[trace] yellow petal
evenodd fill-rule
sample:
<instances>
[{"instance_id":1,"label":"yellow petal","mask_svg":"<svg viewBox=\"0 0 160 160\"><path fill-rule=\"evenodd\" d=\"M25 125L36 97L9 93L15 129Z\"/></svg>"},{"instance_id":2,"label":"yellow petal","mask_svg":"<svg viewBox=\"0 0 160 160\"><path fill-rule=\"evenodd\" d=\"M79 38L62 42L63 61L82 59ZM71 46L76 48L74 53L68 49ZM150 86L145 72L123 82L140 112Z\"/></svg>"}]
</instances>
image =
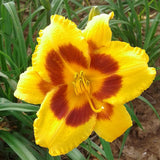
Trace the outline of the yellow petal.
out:
<instances>
[{"instance_id":1,"label":"yellow petal","mask_svg":"<svg viewBox=\"0 0 160 160\"><path fill-rule=\"evenodd\" d=\"M15 96L16 97L29 103L37 104L41 104L47 92L52 89L53 86L47 82L42 79L37 72L34 71L32 67L29 67L25 72L20 75L20 79L17 85L17 88L14 94Z\"/></svg>"},{"instance_id":2,"label":"yellow petal","mask_svg":"<svg viewBox=\"0 0 160 160\"><path fill-rule=\"evenodd\" d=\"M109 142L111 142L123 134L128 128L132 126L132 122L130 116L126 110L124 106L115 106L108 104L103 104L104 108L104 110L102 112L98 113L96 124L94 129L97 134L104 139Z\"/></svg>"},{"instance_id":3,"label":"yellow petal","mask_svg":"<svg viewBox=\"0 0 160 160\"><path fill-rule=\"evenodd\" d=\"M49 149L49 153L53 156L64 154L68 153L70 151L76 147L88 137L91 133L95 124L96 120L96 116L92 111L88 103L85 104L81 106L80 107L79 102L73 109L70 105L69 101L66 96L67 88L66 84L62 86L58 88L56 88L47 94L47 95L42 104L40 109L37 114L38 118L34 121L34 129L35 139L36 143L40 145Z\"/></svg>"},{"instance_id":4,"label":"yellow petal","mask_svg":"<svg viewBox=\"0 0 160 160\"><path fill-rule=\"evenodd\" d=\"M34 55L33 53L32 61L34 69L47 81L50 82L54 81L54 85L64 84L65 79L63 74L64 70L62 69L66 68L69 72L74 72L74 69L72 65L76 64L80 67L83 68L87 68L89 64L88 45L82 34L82 33L73 22L59 15L53 15L55 16L51 16L51 24L45 28L46 29L40 31L40 37L37 39L38 43ZM57 77L57 79L54 78Z\"/></svg>"},{"instance_id":5,"label":"yellow petal","mask_svg":"<svg viewBox=\"0 0 160 160\"><path fill-rule=\"evenodd\" d=\"M112 34L111 30L109 26L109 20L113 18L114 14L112 11L110 14L101 14L97 16L93 17L94 18L90 21L88 23L86 27L83 31L83 34L89 44L89 46L93 49L99 48L103 46L107 46L110 42L111 40Z\"/></svg>"},{"instance_id":6,"label":"yellow petal","mask_svg":"<svg viewBox=\"0 0 160 160\"><path fill-rule=\"evenodd\" d=\"M117 68L113 73L109 74L108 75L112 77L111 74L115 74L120 77L121 77L118 82L120 82L120 86L118 92L111 97L106 97L105 102L107 102L113 104L117 103L118 104L123 104L137 97L145 90L150 86L154 79L156 74L155 68L149 67L148 66L148 59L149 61L148 55L144 52L146 51L137 47L132 47L128 44L124 42L114 41L112 41L109 47L105 47L100 49L97 53L97 54L101 54L110 55L117 63ZM110 81L110 90L112 90L112 85L114 88L116 81ZM110 66L112 71L114 65ZM106 84L103 86L107 88ZM103 90L103 88L100 89Z\"/></svg>"}]
</instances>

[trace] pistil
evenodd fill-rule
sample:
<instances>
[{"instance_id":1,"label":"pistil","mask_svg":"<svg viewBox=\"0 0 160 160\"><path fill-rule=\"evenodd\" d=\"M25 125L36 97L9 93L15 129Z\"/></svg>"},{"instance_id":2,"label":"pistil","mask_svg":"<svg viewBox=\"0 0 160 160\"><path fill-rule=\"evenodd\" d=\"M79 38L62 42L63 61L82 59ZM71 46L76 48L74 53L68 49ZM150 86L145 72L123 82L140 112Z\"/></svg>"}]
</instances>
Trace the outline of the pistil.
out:
<instances>
[{"instance_id":1,"label":"pistil","mask_svg":"<svg viewBox=\"0 0 160 160\"><path fill-rule=\"evenodd\" d=\"M90 90L90 81L86 79L86 77L84 75L83 71L80 71L79 75L77 72L75 75L74 82L72 82L74 87L74 90L76 95L85 94L85 95L87 98L89 103L92 110L97 113L101 112L104 108L103 106L97 109L94 105L94 104L91 99Z\"/></svg>"}]
</instances>

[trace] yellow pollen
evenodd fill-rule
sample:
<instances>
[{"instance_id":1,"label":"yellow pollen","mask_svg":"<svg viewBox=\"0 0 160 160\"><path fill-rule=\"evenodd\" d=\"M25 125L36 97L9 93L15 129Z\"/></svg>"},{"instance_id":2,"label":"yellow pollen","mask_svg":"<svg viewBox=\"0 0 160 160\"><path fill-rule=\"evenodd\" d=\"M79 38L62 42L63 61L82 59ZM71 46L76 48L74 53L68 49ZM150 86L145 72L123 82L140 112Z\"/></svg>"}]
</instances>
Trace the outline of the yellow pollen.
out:
<instances>
[{"instance_id":1,"label":"yellow pollen","mask_svg":"<svg viewBox=\"0 0 160 160\"><path fill-rule=\"evenodd\" d=\"M85 94L87 98L89 103L92 110L97 113L102 111L104 108L103 106L97 109L96 108L91 100L90 95L90 81L86 79L86 77L84 75L83 71L80 71L79 75L78 73L76 73L74 78L74 82L72 82L74 87L74 91L76 95L79 95L84 93Z\"/></svg>"},{"instance_id":2,"label":"yellow pollen","mask_svg":"<svg viewBox=\"0 0 160 160\"><path fill-rule=\"evenodd\" d=\"M81 71L80 74L76 73L74 79L73 86L74 84L74 90L76 95L79 95L85 92L89 93L90 95L90 83L86 78L83 73L83 71Z\"/></svg>"}]
</instances>

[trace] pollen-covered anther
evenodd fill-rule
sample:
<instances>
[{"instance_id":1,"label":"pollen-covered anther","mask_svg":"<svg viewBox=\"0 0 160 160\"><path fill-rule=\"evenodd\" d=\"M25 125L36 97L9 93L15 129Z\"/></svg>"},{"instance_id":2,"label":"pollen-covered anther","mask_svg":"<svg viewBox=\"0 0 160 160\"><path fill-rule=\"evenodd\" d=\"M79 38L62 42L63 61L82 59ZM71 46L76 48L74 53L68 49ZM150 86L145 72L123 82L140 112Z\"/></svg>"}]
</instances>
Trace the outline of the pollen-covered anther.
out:
<instances>
[{"instance_id":1,"label":"pollen-covered anther","mask_svg":"<svg viewBox=\"0 0 160 160\"><path fill-rule=\"evenodd\" d=\"M74 78L74 82L72 82L74 87L75 94L78 95L82 94L86 92L88 93L86 94L90 94L90 81L86 79L86 78L83 73L83 72L82 70L79 74L77 73L76 73Z\"/></svg>"}]
</instances>

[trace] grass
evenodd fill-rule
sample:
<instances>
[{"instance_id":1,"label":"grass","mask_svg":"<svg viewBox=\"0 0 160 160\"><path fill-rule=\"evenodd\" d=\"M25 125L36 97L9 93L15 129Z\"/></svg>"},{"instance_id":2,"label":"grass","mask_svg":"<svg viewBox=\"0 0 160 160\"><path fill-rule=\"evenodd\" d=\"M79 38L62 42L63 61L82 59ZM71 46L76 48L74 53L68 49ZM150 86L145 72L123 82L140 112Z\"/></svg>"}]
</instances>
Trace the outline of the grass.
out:
<instances>
[{"instance_id":1,"label":"grass","mask_svg":"<svg viewBox=\"0 0 160 160\"><path fill-rule=\"evenodd\" d=\"M10 159L14 157L14 159L31 160L60 160L64 158L60 156L52 157L49 155L47 150L36 145L33 140L33 129L32 125L39 107L25 103L19 103L17 99L13 95L20 74L26 70L27 66L31 65L31 56L34 51L36 44L36 38L40 29L43 28L49 24L50 15L55 14L60 14L76 22L79 28L83 29L87 22L89 13L91 6L89 1L80 0L76 1L72 0L32 0L21 0L10 1L4 0L0 2L0 79L0 154L4 160ZM133 46L138 46L145 49L149 56L149 66L156 66L156 62L160 56L160 36L157 32L160 20L160 2L155 0L147 1L149 0L127 0L123 1L119 0L115 1L111 0L102 0L99 2L106 2L106 5L99 5L100 12L107 13L114 11L115 15L114 19L110 21L110 25L113 32L113 40L121 40L129 43ZM90 159L91 154L99 160L109 159L107 160L113 160L114 155L113 154L109 143L100 138L103 149L89 138L79 146L87 153L83 154L76 148L67 154L66 157L75 160L75 156L79 160ZM131 101L130 103L125 105L132 118L141 129L143 127L134 112L134 108ZM141 96L138 98L145 102L154 112L159 120L160 118L156 110L147 99ZM121 156L125 142L129 133L130 129L125 132L122 144L119 154L119 158ZM159 81L160 79L158 74L155 81Z\"/></svg>"}]
</instances>

